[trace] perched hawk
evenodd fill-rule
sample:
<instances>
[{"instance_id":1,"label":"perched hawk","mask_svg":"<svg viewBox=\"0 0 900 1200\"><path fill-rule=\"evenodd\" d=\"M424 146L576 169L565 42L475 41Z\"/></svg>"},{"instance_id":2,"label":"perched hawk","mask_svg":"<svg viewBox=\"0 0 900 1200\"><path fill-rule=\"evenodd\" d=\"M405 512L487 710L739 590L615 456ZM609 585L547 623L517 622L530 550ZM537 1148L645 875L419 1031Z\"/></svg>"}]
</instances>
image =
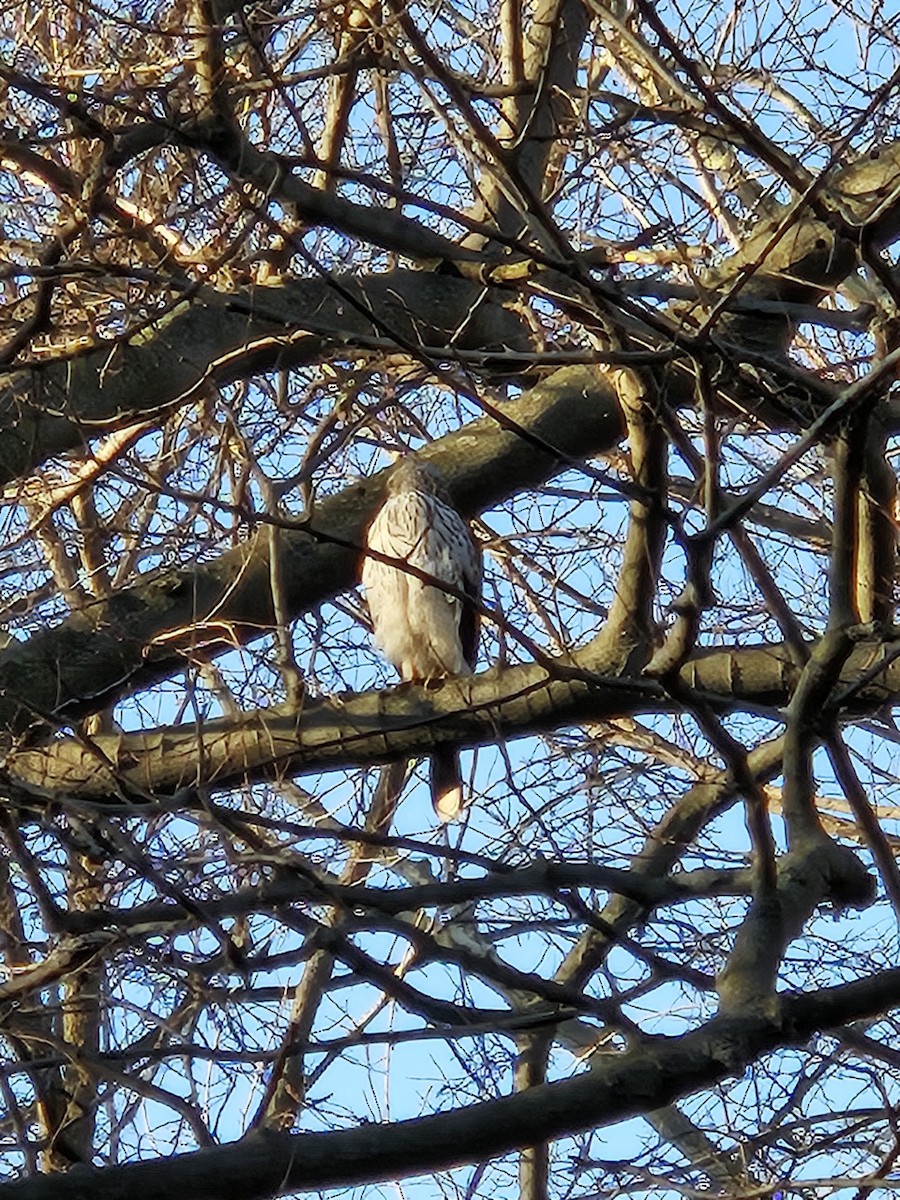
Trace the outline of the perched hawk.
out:
<instances>
[{"instance_id":1,"label":"perched hawk","mask_svg":"<svg viewBox=\"0 0 900 1200\"><path fill-rule=\"evenodd\" d=\"M366 548L398 561L396 565L366 555L361 572L374 628L374 641L405 681L427 682L440 677L471 674L476 661L479 615L475 605L466 604L457 596L428 583L426 577L445 584L479 602L481 590L481 559L464 520L449 502L439 472L429 464L408 457L397 466L388 480L386 499L368 531ZM456 819L463 807L462 784L458 750L438 745L432 752L430 771L432 799L436 814L444 822Z\"/></svg>"}]
</instances>

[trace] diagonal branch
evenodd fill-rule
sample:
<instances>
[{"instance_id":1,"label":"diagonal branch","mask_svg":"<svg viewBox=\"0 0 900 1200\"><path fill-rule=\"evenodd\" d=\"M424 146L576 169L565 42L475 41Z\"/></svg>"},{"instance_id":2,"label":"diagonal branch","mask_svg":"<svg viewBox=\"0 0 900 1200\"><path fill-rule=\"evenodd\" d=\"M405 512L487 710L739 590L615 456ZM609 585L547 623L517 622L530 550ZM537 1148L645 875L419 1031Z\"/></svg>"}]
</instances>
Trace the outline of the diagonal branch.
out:
<instances>
[{"instance_id":1,"label":"diagonal branch","mask_svg":"<svg viewBox=\"0 0 900 1200\"><path fill-rule=\"evenodd\" d=\"M233 641L247 641L266 632L275 619L271 598L270 540L265 530L246 543L199 567L164 573L109 598L96 608L96 624L88 624L82 614L0 654L0 726L21 729L39 715L55 714L60 719L102 708L117 696L172 673L184 662L168 638L148 652L144 649L163 632L212 624ZM621 421L612 389L598 371L574 366L560 371L513 402L496 409L498 419L484 417L437 441L426 455L442 470L458 509L468 515L488 507L524 488L538 485L571 461L613 446L621 434ZM383 476L366 479L319 503L305 528L285 530L280 542L285 611L292 617L356 583L363 530L379 502Z\"/></svg>"}]
</instances>

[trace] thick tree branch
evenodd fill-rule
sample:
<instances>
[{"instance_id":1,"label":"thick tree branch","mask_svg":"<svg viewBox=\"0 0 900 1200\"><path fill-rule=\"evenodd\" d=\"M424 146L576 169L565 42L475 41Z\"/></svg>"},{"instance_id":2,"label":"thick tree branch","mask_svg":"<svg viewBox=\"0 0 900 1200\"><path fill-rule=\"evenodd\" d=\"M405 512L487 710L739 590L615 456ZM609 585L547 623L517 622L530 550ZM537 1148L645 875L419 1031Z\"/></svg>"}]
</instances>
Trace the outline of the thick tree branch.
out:
<instances>
[{"instance_id":1,"label":"thick tree branch","mask_svg":"<svg viewBox=\"0 0 900 1200\"><path fill-rule=\"evenodd\" d=\"M87 438L102 430L118 428L199 400L210 382L220 386L255 373L318 361L335 343L345 346L369 339L383 339L386 329L414 345L441 347L451 342L463 349L532 350L532 343L517 317L480 284L421 272L397 271L367 278L335 277L334 283L320 279L295 280L276 286L224 293L205 286L151 328L129 342L109 344L67 360L53 361L15 371L11 383L0 396L0 485L5 485L52 455L83 448Z\"/></svg>"},{"instance_id":2,"label":"thick tree branch","mask_svg":"<svg viewBox=\"0 0 900 1200\"><path fill-rule=\"evenodd\" d=\"M643 1044L623 1055L609 1055L589 1073L562 1082L534 1087L516 1095L414 1120L311 1135L262 1134L227 1146L156 1161L105 1168L76 1169L57 1177L35 1176L0 1188L3 1200L168 1200L174 1195L189 1195L194 1200L220 1200L224 1178L232 1200L256 1200L275 1195L359 1184L441 1170L497 1156L548 1138L607 1125L661 1106L700 1088L741 1073L760 1055L782 1044L802 1045L813 1033L891 1010L900 994L900 968L868 979L802 996L785 996L781 1021L756 1017L715 1019L690 1035Z\"/></svg>"},{"instance_id":3,"label":"thick tree branch","mask_svg":"<svg viewBox=\"0 0 900 1200\"><path fill-rule=\"evenodd\" d=\"M571 658L492 669L469 679L449 680L438 688L409 685L306 703L301 711L277 707L204 722L201 739L192 723L140 733L99 735L87 741L71 737L11 751L4 765L8 781L38 796L62 791L71 796L115 805L131 805L168 795L187 803L197 787L227 787L245 778L370 765L419 754L440 740L470 745L493 744L500 735L511 738L576 721L649 712L680 711L680 703L642 676L605 674L621 668L603 633ZM777 710L791 702L800 674L789 648L781 643L753 647L699 651L682 669L680 679L712 702L726 707ZM889 644L867 643L855 646L834 685L858 707L876 709L900 692L900 657L891 658Z\"/></svg>"}]
</instances>

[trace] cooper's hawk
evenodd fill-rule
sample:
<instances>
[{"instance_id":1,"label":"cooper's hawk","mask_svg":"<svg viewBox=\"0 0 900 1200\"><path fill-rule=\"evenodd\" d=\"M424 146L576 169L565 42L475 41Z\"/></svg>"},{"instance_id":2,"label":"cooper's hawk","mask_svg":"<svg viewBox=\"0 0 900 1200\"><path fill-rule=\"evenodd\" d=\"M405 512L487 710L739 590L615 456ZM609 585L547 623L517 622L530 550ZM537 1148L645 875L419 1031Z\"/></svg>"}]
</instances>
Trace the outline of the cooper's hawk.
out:
<instances>
[{"instance_id":1,"label":"cooper's hawk","mask_svg":"<svg viewBox=\"0 0 900 1200\"><path fill-rule=\"evenodd\" d=\"M481 559L464 520L449 502L440 473L431 465L409 457L397 466L388 480L386 499L367 533L367 548L397 561L396 565L368 556L364 559L362 575L374 628L374 641L405 681L425 682L450 675L470 675L476 662L481 586ZM433 806L441 821L453 821L464 807L458 749L437 745L431 753L430 776ZM446 584L476 601L468 605L459 597L428 583L428 578Z\"/></svg>"}]
</instances>

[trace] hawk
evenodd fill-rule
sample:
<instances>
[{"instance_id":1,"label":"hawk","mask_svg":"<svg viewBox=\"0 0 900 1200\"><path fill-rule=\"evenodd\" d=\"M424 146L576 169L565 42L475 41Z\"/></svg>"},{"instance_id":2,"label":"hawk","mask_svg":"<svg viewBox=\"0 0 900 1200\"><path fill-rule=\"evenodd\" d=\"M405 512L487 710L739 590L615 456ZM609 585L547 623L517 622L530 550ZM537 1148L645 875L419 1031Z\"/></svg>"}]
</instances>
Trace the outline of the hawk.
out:
<instances>
[{"instance_id":1,"label":"hawk","mask_svg":"<svg viewBox=\"0 0 900 1200\"><path fill-rule=\"evenodd\" d=\"M366 555L361 574L373 623L375 644L398 670L404 681L426 682L451 675L471 675L477 656L481 570L480 556L464 519L452 506L437 468L415 458L403 459L388 479L386 499L367 532L366 549L398 561L394 564ZM458 749L437 745L431 754L430 777L433 806L444 823L456 819L464 806ZM428 583L429 578L454 588L456 595ZM459 594L471 597L473 604L464 603Z\"/></svg>"}]
</instances>

